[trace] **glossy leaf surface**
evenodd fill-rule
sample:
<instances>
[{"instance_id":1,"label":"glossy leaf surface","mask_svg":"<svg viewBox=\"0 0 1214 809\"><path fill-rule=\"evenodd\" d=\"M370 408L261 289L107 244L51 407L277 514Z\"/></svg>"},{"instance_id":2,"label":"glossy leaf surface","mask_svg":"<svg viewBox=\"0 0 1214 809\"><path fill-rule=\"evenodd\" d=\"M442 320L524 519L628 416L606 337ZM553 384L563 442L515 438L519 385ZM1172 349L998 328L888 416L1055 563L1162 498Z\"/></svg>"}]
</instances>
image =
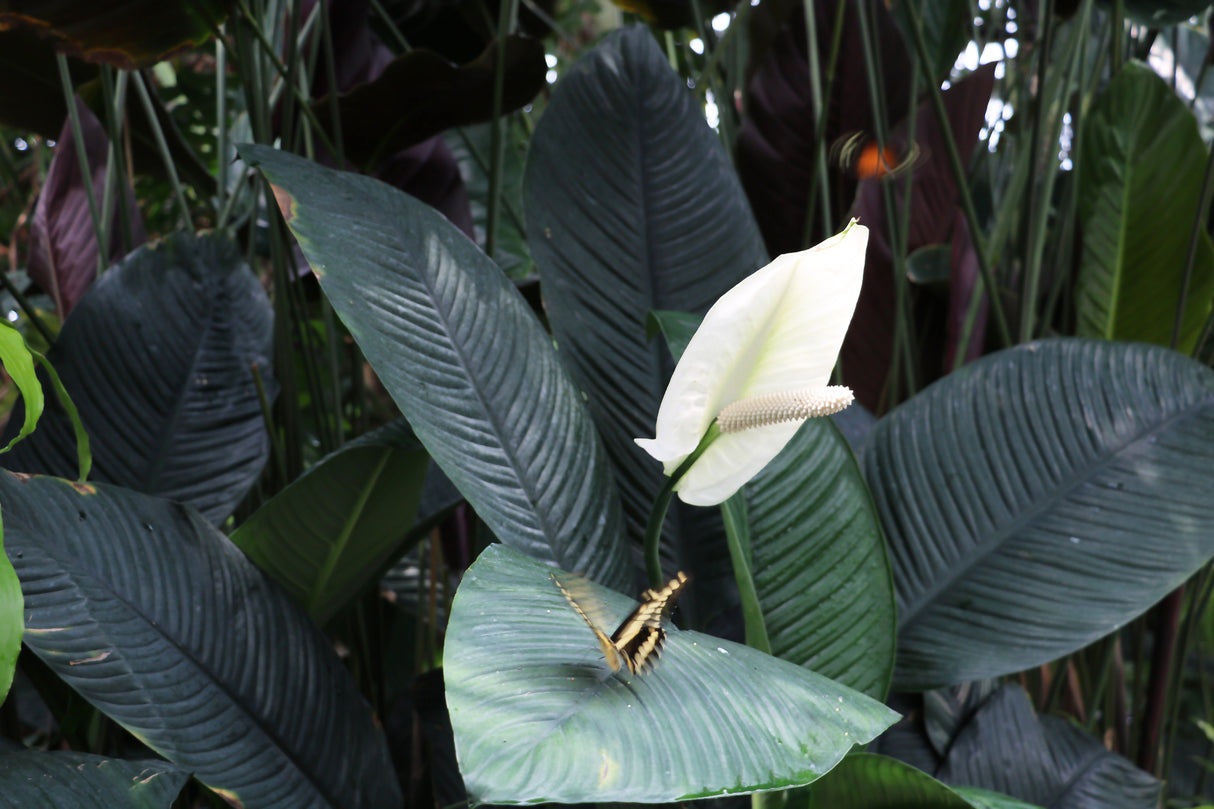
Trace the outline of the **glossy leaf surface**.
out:
<instances>
[{"instance_id":1,"label":"glossy leaf surface","mask_svg":"<svg viewBox=\"0 0 1214 809\"><path fill-rule=\"evenodd\" d=\"M333 648L297 605L192 508L115 487L72 484L58 479L0 474L6 545L25 594L26 646L77 692L160 754L227 797L247 807L394 807L402 801L382 733Z\"/></svg>"},{"instance_id":2,"label":"glossy leaf surface","mask_svg":"<svg viewBox=\"0 0 1214 809\"><path fill-rule=\"evenodd\" d=\"M617 498L603 450L580 397L535 317L515 287L477 246L431 208L377 181L329 169L265 146L241 146L242 157L258 165L274 184L280 208L333 305L426 448L498 537L538 558L584 572L598 581L623 586L630 579Z\"/></svg>"},{"instance_id":3,"label":"glossy leaf surface","mask_svg":"<svg viewBox=\"0 0 1214 809\"><path fill-rule=\"evenodd\" d=\"M75 403L92 444L94 479L193 504L216 524L225 520L258 476L270 450L254 373L255 367L270 396L275 391L271 365L272 317L268 298L233 244L218 236L177 235L134 252L95 283L75 307L48 356ZM75 477L78 464L75 433L62 407L49 406L37 431L0 461L12 471Z\"/></svg>"},{"instance_id":4,"label":"glossy leaf surface","mask_svg":"<svg viewBox=\"0 0 1214 809\"><path fill-rule=\"evenodd\" d=\"M142 761L126 760L73 752L47 752L31 750L0 755L0 809L70 809L74 807L106 807L110 809L168 809L190 776L165 762L153 760Z\"/></svg>"},{"instance_id":5,"label":"glossy leaf surface","mask_svg":"<svg viewBox=\"0 0 1214 809\"><path fill-rule=\"evenodd\" d=\"M801 785L811 782L832 768L854 744L869 741L897 716L877 702L810 671L743 646L668 625L668 640L656 669L636 675L610 672L594 635L552 581L552 569L501 545L489 547L467 572L454 601L443 657L447 697L461 771L471 800L498 803L671 801ZM593 605L621 620L637 603L617 593L593 587Z\"/></svg>"},{"instance_id":6,"label":"glossy leaf surface","mask_svg":"<svg viewBox=\"0 0 1214 809\"><path fill-rule=\"evenodd\" d=\"M1025 344L984 358L934 384L881 421L869 439L863 464L888 536L898 602L899 643L895 682L905 689L923 689L1021 670L1079 649L1137 616L1191 575L1214 554L1214 472L1207 460L1214 454L1214 372L1178 354L1148 345L1060 339Z\"/></svg>"}]
</instances>

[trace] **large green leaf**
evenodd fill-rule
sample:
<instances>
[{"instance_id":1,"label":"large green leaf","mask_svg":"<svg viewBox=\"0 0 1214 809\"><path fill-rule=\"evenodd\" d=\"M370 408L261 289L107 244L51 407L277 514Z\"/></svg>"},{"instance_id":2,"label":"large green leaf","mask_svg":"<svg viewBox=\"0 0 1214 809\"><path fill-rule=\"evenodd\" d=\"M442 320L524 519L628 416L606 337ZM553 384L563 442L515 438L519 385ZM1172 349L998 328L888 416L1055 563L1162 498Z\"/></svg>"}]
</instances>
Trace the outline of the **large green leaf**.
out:
<instances>
[{"instance_id":1,"label":"large green leaf","mask_svg":"<svg viewBox=\"0 0 1214 809\"><path fill-rule=\"evenodd\" d=\"M941 380L882 419L869 438L863 464L888 537L899 610L899 644L894 683L906 689L921 689L1022 670L1073 651L1125 624L1187 578L1214 554L1214 465L1214 372L1176 353L1147 345L1071 339L1034 342L988 356Z\"/></svg>"},{"instance_id":2,"label":"large green leaf","mask_svg":"<svg viewBox=\"0 0 1214 809\"><path fill-rule=\"evenodd\" d=\"M7 547L25 592L26 645L77 692L161 755L244 807L399 807L401 798L381 731L330 644L295 603L192 508L114 487L73 484L53 478L24 478L0 472Z\"/></svg>"},{"instance_id":3,"label":"large green leaf","mask_svg":"<svg viewBox=\"0 0 1214 809\"><path fill-rule=\"evenodd\" d=\"M304 606L318 623L323 624L376 576L401 544L415 519L430 458L402 420L357 439L310 468L304 475L267 502L231 535L232 541Z\"/></svg>"},{"instance_id":4,"label":"large green leaf","mask_svg":"<svg viewBox=\"0 0 1214 809\"><path fill-rule=\"evenodd\" d=\"M1077 333L1082 336L1138 340L1169 346L1193 223L1198 206L1207 155L1194 115L1163 79L1143 64L1129 63L1113 79L1084 119L1077 194L1083 233L1083 249L1076 290ZM1177 347L1187 352L1193 345L1209 313L1214 290L1214 247L1204 227L1199 230L1196 256Z\"/></svg>"},{"instance_id":5,"label":"large green leaf","mask_svg":"<svg viewBox=\"0 0 1214 809\"><path fill-rule=\"evenodd\" d=\"M917 769L894 759L872 754L858 753L846 757L831 773L804 792L808 795L796 794L789 806L810 809L969 809L972 805L943 784Z\"/></svg>"},{"instance_id":6,"label":"large green leaf","mask_svg":"<svg viewBox=\"0 0 1214 809\"><path fill-rule=\"evenodd\" d=\"M812 419L805 423L783 451L745 487L756 583L773 653L877 698L884 698L893 671L896 624L892 578L879 518L856 460L842 435L829 419Z\"/></svg>"},{"instance_id":7,"label":"large green leaf","mask_svg":"<svg viewBox=\"0 0 1214 809\"><path fill-rule=\"evenodd\" d=\"M216 525L226 519L256 479L268 455L268 439L252 366L271 392L275 383L271 372L272 316L267 297L233 243L223 237L175 234L157 245L141 248L104 274L79 301L47 356L76 404L92 443L94 479L193 504ZM6 469L73 477L78 464L75 434L70 419L61 407L49 406L36 432L1 460Z\"/></svg>"},{"instance_id":8,"label":"large green leaf","mask_svg":"<svg viewBox=\"0 0 1214 809\"><path fill-rule=\"evenodd\" d=\"M652 436L658 407L674 365L663 344L646 338L646 317L651 310L678 310L703 313L723 292L767 261L759 232L729 160L683 80L672 69L647 28L635 27L612 32L561 80L531 142L525 178L525 200L529 242L542 279L546 310L563 359L583 391L616 472L631 535L639 538L664 477L660 468L632 439ZM681 507L671 512L665 539L675 567L694 569L704 583L715 573L704 558L717 550L715 575L722 573L721 530L716 511Z\"/></svg>"},{"instance_id":9,"label":"large green leaf","mask_svg":"<svg viewBox=\"0 0 1214 809\"><path fill-rule=\"evenodd\" d=\"M24 626L23 609L23 598L19 580L4 548L2 515L0 515L0 704L3 703L11 685L20 648Z\"/></svg>"},{"instance_id":10,"label":"large green leaf","mask_svg":"<svg viewBox=\"0 0 1214 809\"><path fill-rule=\"evenodd\" d=\"M428 451L499 538L534 556L586 574L604 583L622 587L629 578L619 506L606 459L580 395L561 366L548 338L516 289L489 258L436 211L376 180L332 170L264 146L241 145L242 157L261 168L274 185L281 209L328 297Z\"/></svg>"},{"instance_id":11,"label":"large green leaf","mask_svg":"<svg viewBox=\"0 0 1214 809\"><path fill-rule=\"evenodd\" d=\"M143 761L125 760L72 752L23 751L0 755L0 809L76 809L80 807L107 807L113 809L169 809L190 775L162 761L149 760Z\"/></svg>"},{"instance_id":12,"label":"large green leaf","mask_svg":"<svg viewBox=\"0 0 1214 809\"><path fill-rule=\"evenodd\" d=\"M854 744L864 744L889 725L897 716L882 704L803 668L745 647L703 634L669 628L667 647L655 670L634 676L609 671L595 638L552 581L550 568L497 544L488 548L467 572L454 601L443 657L447 696L460 767L471 800L497 803L663 802L808 784L832 768ZM625 597L582 582L604 611L623 617L636 603Z\"/></svg>"}]
</instances>

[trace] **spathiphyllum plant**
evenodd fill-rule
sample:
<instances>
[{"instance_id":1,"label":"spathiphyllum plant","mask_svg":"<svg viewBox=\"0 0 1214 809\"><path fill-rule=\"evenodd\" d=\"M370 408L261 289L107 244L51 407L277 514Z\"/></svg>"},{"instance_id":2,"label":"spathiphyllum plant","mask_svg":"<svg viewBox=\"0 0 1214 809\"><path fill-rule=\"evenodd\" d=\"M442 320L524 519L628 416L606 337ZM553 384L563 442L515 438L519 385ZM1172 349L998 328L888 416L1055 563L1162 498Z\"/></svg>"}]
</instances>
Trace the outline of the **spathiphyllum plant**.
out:
<instances>
[{"instance_id":1,"label":"spathiphyllum plant","mask_svg":"<svg viewBox=\"0 0 1214 809\"><path fill-rule=\"evenodd\" d=\"M409 3L160 3L61 1L0 7L0 139L1 391L0 484L0 809L93 806L148 809L460 809L477 805L704 804L715 809L871 809L877 807L1149 809L1211 805L1214 671L1214 245L1208 233L1214 94L1204 76L1205 2L722 3L629 0L630 25L588 19L581 4L489 1L474 14L412 14Z\"/></svg>"},{"instance_id":2,"label":"spathiphyllum plant","mask_svg":"<svg viewBox=\"0 0 1214 809\"><path fill-rule=\"evenodd\" d=\"M854 400L849 388L828 385L860 292L869 230L853 221L843 232L808 250L781 256L734 286L711 307L680 358L658 411L656 437L635 442L662 464L667 475L675 474L694 452L697 456L672 485L681 500L692 505L708 506L722 503L780 453L806 419L838 412Z\"/></svg>"}]
</instances>

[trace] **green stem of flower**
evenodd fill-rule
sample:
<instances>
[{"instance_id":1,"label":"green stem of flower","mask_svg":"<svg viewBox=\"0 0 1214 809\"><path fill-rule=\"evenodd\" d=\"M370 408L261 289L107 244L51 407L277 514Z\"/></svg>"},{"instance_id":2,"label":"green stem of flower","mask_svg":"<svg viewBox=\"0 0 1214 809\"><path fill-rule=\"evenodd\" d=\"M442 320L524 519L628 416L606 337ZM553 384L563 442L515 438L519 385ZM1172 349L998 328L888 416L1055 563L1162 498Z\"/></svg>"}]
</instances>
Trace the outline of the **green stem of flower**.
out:
<instances>
[{"instance_id":1,"label":"green stem of flower","mask_svg":"<svg viewBox=\"0 0 1214 809\"><path fill-rule=\"evenodd\" d=\"M686 458L669 478L657 497L649 518L644 539L644 556L647 576L651 587L660 587L664 580L660 560L660 543L662 528L670 503L673 498L676 486L683 475L699 458L707 448L720 434L720 430L715 421L709 428L694 451Z\"/></svg>"},{"instance_id":2,"label":"green stem of flower","mask_svg":"<svg viewBox=\"0 0 1214 809\"><path fill-rule=\"evenodd\" d=\"M758 597L751 566L752 555L745 497L741 491L720 504L730 556L741 601L747 645L767 654L771 653L770 642Z\"/></svg>"}]
</instances>

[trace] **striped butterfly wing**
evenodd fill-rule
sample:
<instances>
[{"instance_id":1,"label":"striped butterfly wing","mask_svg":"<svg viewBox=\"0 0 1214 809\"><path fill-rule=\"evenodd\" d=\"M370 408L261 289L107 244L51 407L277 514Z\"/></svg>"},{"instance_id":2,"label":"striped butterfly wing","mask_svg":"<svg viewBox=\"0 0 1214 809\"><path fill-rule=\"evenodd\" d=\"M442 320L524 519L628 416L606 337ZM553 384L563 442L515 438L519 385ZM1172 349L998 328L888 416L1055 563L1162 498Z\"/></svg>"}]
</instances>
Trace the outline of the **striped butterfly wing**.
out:
<instances>
[{"instance_id":1,"label":"striped butterfly wing","mask_svg":"<svg viewBox=\"0 0 1214 809\"><path fill-rule=\"evenodd\" d=\"M659 590L647 589L641 596L641 602L613 633L611 640L631 673L636 674L654 666L660 654L667 635L661 625L663 617L667 615L690 580L688 574L680 572Z\"/></svg>"},{"instance_id":2,"label":"striped butterfly wing","mask_svg":"<svg viewBox=\"0 0 1214 809\"><path fill-rule=\"evenodd\" d=\"M606 662L614 673L625 667L633 675L655 665L666 636L660 622L673 606L690 579L687 574L680 572L662 588L646 590L641 596L641 602L610 637L599 627L567 587L553 575L553 580L574 609L592 630L598 640Z\"/></svg>"}]
</instances>

